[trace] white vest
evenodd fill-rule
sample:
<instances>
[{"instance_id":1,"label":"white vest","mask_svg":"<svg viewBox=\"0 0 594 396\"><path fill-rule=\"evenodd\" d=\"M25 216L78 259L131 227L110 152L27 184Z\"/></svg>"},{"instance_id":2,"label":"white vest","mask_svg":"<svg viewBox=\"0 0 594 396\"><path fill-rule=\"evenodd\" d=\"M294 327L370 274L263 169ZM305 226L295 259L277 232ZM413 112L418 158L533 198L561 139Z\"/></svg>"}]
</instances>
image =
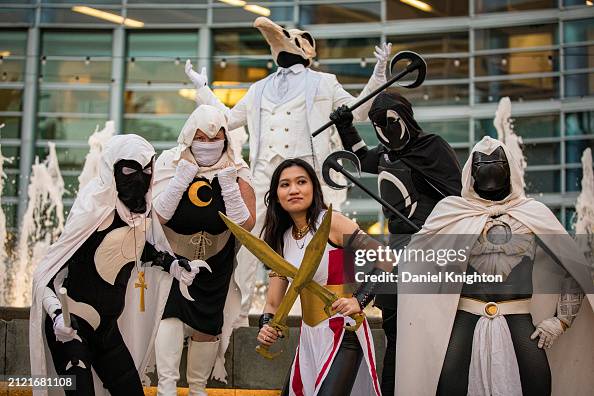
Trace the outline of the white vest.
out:
<instances>
[{"instance_id":1,"label":"white vest","mask_svg":"<svg viewBox=\"0 0 594 396\"><path fill-rule=\"evenodd\" d=\"M260 109L261 113L261 126L260 133L261 143L258 159L268 160L272 159L275 155L279 155L284 158L291 158L308 156L312 156L312 144L307 122L307 115L305 99L305 95L299 95L286 103L275 104L269 100L263 95Z\"/></svg>"}]
</instances>

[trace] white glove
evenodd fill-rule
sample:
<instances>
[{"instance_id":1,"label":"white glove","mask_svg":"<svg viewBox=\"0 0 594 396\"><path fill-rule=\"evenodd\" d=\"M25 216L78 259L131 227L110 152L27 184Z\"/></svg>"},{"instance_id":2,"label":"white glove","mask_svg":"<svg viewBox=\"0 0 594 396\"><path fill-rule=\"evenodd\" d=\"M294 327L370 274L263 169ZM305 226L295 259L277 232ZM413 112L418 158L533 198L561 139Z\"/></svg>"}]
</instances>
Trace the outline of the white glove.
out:
<instances>
[{"instance_id":1,"label":"white glove","mask_svg":"<svg viewBox=\"0 0 594 396\"><path fill-rule=\"evenodd\" d=\"M230 166L225 168L218 172L217 176L222 190L227 190L234 187L237 183L237 172L236 167Z\"/></svg>"},{"instance_id":2,"label":"white glove","mask_svg":"<svg viewBox=\"0 0 594 396\"><path fill-rule=\"evenodd\" d=\"M235 167L227 167L220 171L217 175L221 187L221 191L225 205L225 211L227 216L236 223L241 225L246 222L250 217L250 213L244 201L239 188L239 184L237 182L237 172Z\"/></svg>"},{"instance_id":3,"label":"white glove","mask_svg":"<svg viewBox=\"0 0 594 396\"><path fill-rule=\"evenodd\" d=\"M375 78L381 81L386 81L386 69L389 57L391 53L391 49L392 45L391 43L383 43L375 47L374 55L377 60L374 70L373 74Z\"/></svg>"},{"instance_id":4,"label":"white glove","mask_svg":"<svg viewBox=\"0 0 594 396\"><path fill-rule=\"evenodd\" d=\"M530 337L533 341L537 336L540 337L538 343L538 347L542 349L544 345L544 347L548 349L552 346L554 342L565 331L560 320L556 317L552 317L554 318L549 318L542 321L537 325L535 331Z\"/></svg>"},{"instance_id":5,"label":"white glove","mask_svg":"<svg viewBox=\"0 0 594 396\"><path fill-rule=\"evenodd\" d=\"M170 267L170 274L180 282L187 286L191 285L195 277L199 272L201 267L206 266L210 271L210 268L207 263L202 260L196 260L189 262L191 270L188 271L180 266L178 260L175 260Z\"/></svg>"},{"instance_id":6,"label":"white glove","mask_svg":"<svg viewBox=\"0 0 594 396\"><path fill-rule=\"evenodd\" d=\"M63 314L61 313L54 318L54 322L53 327L55 335L57 340L63 343L71 341L76 338L81 339L77 335L77 331L70 327L65 326L64 321Z\"/></svg>"},{"instance_id":7,"label":"white glove","mask_svg":"<svg viewBox=\"0 0 594 396\"><path fill-rule=\"evenodd\" d=\"M205 67L203 67L200 74L193 70L192 62L188 59L185 65L185 72L197 89L201 88L207 85L208 81Z\"/></svg>"},{"instance_id":8,"label":"white glove","mask_svg":"<svg viewBox=\"0 0 594 396\"><path fill-rule=\"evenodd\" d=\"M199 166L196 164L186 160L182 158L178 163L176 169L174 178L178 180L180 184L184 184L184 192L187 187L193 180L199 170Z\"/></svg>"},{"instance_id":9,"label":"white glove","mask_svg":"<svg viewBox=\"0 0 594 396\"><path fill-rule=\"evenodd\" d=\"M183 159L178 162L174 176L169 182L166 188L157 198L154 203L156 212L165 220L170 220L174 213L182 197L188 186L193 180L199 169L198 165Z\"/></svg>"}]
</instances>

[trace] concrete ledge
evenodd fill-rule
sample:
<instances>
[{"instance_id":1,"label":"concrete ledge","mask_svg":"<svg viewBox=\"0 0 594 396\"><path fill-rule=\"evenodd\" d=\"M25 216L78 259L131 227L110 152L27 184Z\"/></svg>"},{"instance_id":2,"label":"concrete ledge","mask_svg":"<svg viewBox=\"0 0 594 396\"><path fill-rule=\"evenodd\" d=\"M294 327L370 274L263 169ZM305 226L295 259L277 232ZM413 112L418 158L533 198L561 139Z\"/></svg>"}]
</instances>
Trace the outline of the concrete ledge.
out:
<instances>
[{"instance_id":1,"label":"concrete ledge","mask_svg":"<svg viewBox=\"0 0 594 396\"><path fill-rule=\"evenodd\" d=\"M289 321L290 329L289 336L278 346L284 351L276 359L272 360L265 359L254 351L257 344L256 337L258 332L257 323L258 316L250 317L250 327L244 327L236 329L233 334L226 354L227 384L213 380L209 381L208 387L219 392L226 390L233 393L212 393L212 395L274 395L279 393L270 393L257 390L265 390L274 391L283 387L293 359L299 336L300 317L291 317ZM30 376L29 332L28 309L0 308L0 366L0 375ZM378 373L381 374L384 352L384 335L381 329L381 318L371 318L370 323L375 343L376 360ZM186 356L187 350L185 346L180 369L180 379L178 386L187 388L186 374ZM157 382L157 373L149 373L153 387ZM10 391L11 395L21 394ZM246 391L243 393L237 393L241 389Z\"/></svg>"}]
</instances>

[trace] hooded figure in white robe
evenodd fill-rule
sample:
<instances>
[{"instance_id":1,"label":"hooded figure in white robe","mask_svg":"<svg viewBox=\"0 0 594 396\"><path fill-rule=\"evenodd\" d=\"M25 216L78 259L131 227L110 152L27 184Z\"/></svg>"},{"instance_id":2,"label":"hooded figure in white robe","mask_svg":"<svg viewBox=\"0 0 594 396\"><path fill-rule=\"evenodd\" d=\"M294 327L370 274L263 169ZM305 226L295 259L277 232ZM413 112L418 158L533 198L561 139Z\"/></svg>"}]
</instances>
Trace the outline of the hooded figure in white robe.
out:
<instances>
[{"instance_id":1,"label":"hooded figure in white robe","mask_svg":"<svg viewBox=\"0 0 594 396\"><path fill-rule=\"evenodd\" d=\"M174 277L184 278L184 285L190 284L197 271L194 264L175 260L156 215L151 207L151 194L154 148L140 136L130 134L111 137L102 153L99 174L80 190L70 212L63 233L35 270L33 284L33 299L30 316L30 336L31 374L37 376L76 375L78 383L75 390L66 390L66 394L143 394L141 381L148 385L145 370L150 359L151 348L173 276L163 270L168 269ZM33 390L35 395L64 394L64 390L55 388L42 388ZM68 288L65 298L57 298L63 286ZM190 267L192 271L186 271L181 267ZM144 262L152 262L152 266L146 266Z\"/></svg>"},{"instance_id":2,"label":"hooded figure in white robe","mask_svg":"<svg viewBox=\"0 0 594 396\"><path fill-rule=\"evenodd\" d=\"M486 136L474 146L473 152L463 168L461 197L448 197L439 202L418 234L414 236L407 248L436 251L441 248L462 248L465 253L459 261L442 267L431 262L407 261L398 264L400 277L399 289L395 391L397 395L529 395L533 394L576 395L588 394L594 387L594 341L593 284L584 256L551 211L543 204L524 195L518 162L501 142ZM485 164L505 163L488 156L498 156L507 158L507 190L498 198L486 199L484 192L477 191L480 177L476 159L489 157ZM474 284L445 281L446 270L457 269L456 274L500 275L503 282ZM438 282L421 284L403 283L403 275L422 275L427 273L444 275ZM501 300L504 294L497 288L518 281L525 288L510 300ZM485 302L485 295L492 299Z\"/></svg>"}]
</instances>

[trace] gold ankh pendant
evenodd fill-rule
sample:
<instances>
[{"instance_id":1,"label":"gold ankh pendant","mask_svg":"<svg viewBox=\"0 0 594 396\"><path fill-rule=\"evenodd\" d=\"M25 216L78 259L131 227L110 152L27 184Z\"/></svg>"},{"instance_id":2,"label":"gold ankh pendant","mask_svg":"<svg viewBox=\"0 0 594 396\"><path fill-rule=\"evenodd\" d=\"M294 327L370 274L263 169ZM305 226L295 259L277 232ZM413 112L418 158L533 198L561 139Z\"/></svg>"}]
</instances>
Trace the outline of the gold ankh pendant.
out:
<instances>
[{"instance_id":1,"label":"gold ankh pendant","mask_svg":"<svg viewBox=\"0 0 594 396\"><path fill-rule=\"evenodd\" d=\"M135 283L135 288L140 288L140 312L144 312L145 310L145 299L144 301L145 293L144 294L146 288L147 290L147 285L145 282L144 275L144 271L140 271L139 273L138 271L138 282Z\"/></svg>"}]
</instances>

